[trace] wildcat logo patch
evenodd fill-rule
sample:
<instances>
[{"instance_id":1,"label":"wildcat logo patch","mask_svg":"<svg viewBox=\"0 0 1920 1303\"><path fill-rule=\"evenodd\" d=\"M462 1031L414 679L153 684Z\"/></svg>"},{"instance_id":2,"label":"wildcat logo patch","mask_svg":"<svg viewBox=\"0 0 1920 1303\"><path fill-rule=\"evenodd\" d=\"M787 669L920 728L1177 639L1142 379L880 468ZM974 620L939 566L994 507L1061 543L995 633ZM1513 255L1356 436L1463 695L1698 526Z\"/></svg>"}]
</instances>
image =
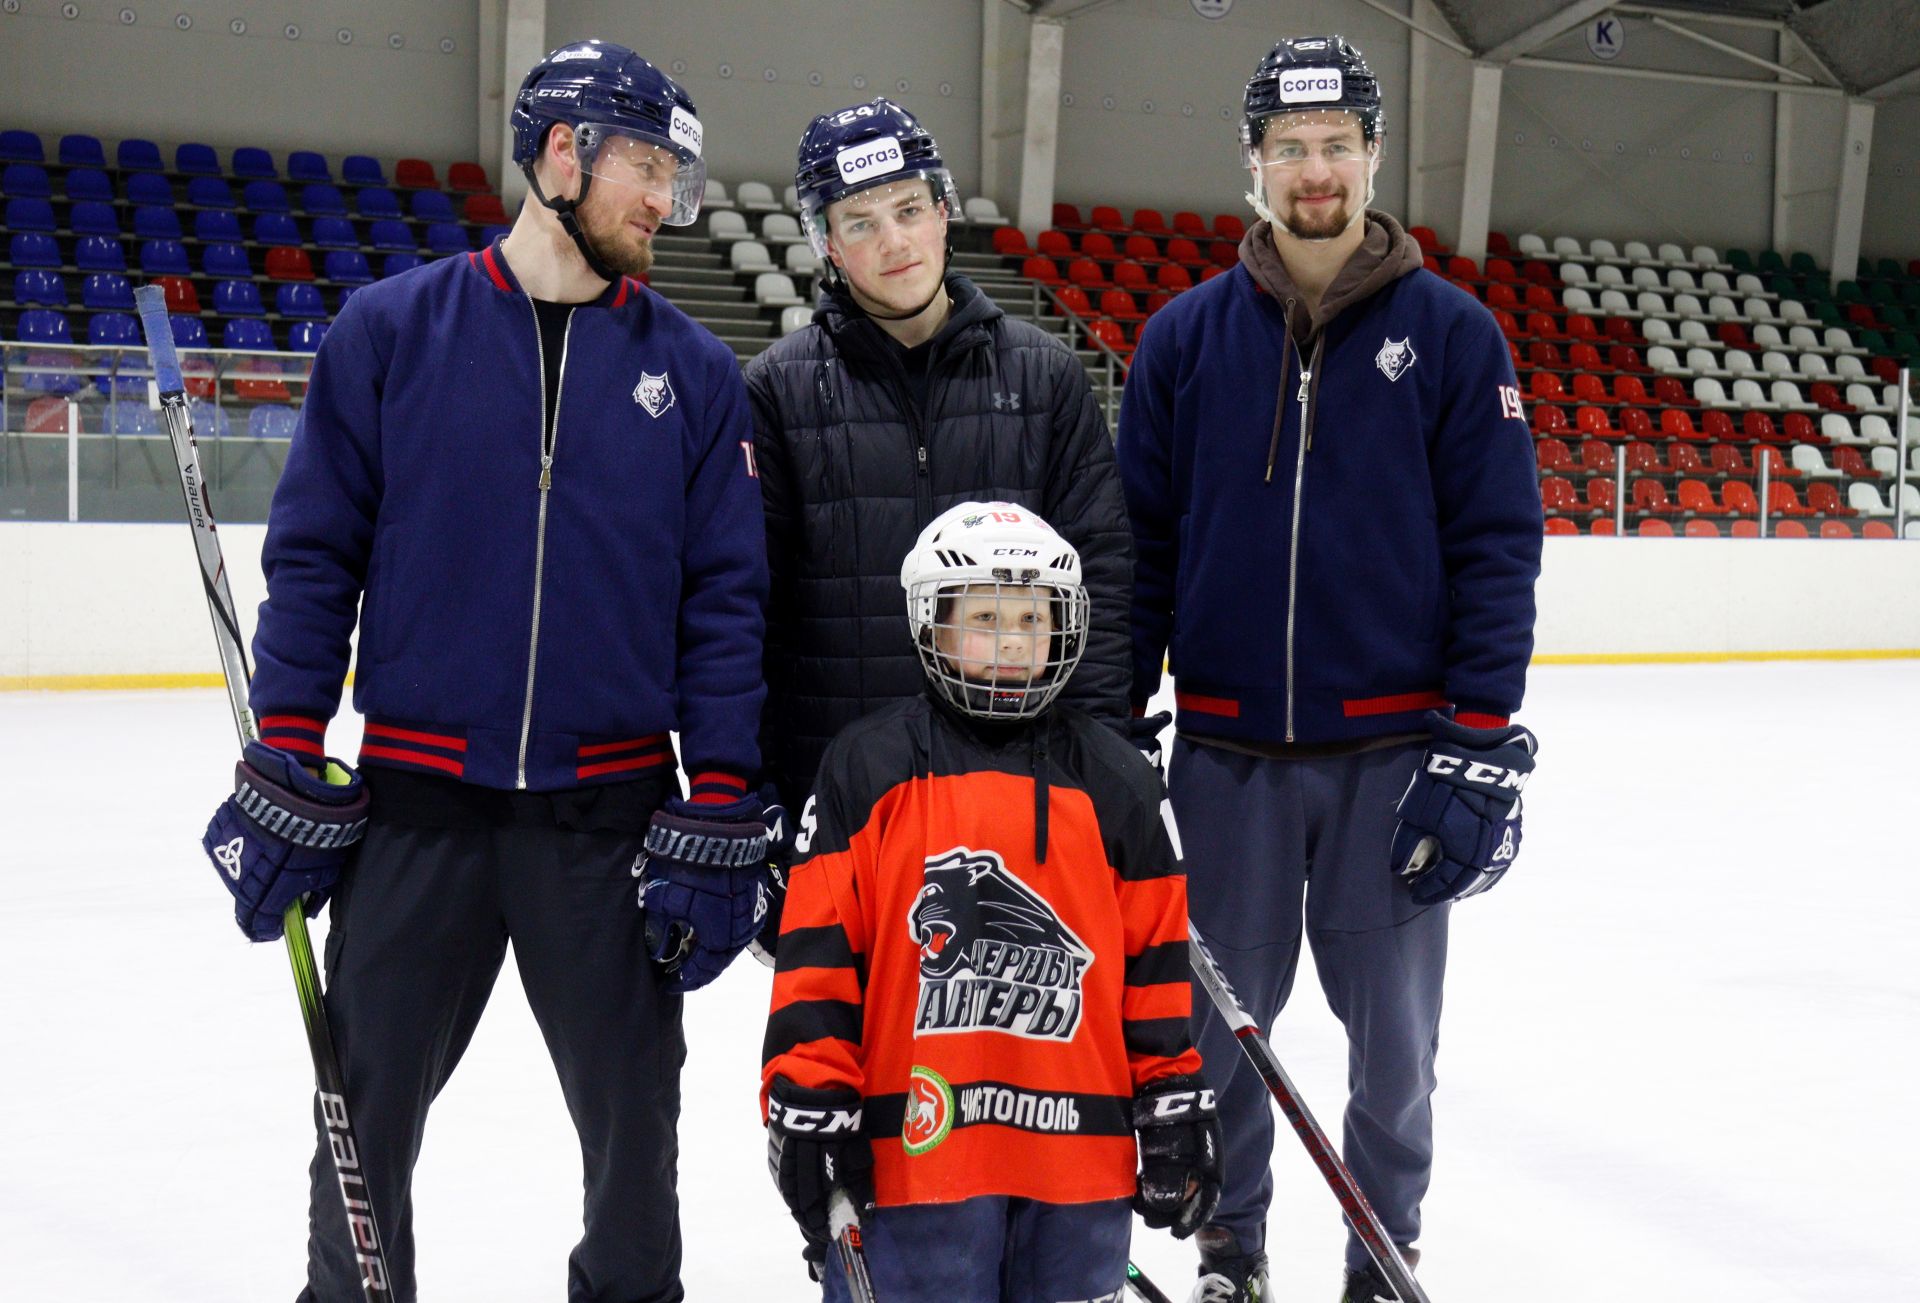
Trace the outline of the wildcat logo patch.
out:
<instances>
[{"instance_id":1,"label":"wildcat logo patch","mask_svg":"<svg viewBox=\"0 0 1920 1303\"><path fill-rule=\"evenodd\" d=\"M1409 337L1397 342L1389 338L1383 339L1383 346L1376 356L1375 361L1381 372L1391 381L1396 381L1417 361L1417 356L1412 348Z\"/></svg>"},{"instance_id":2,"label":"wildcat logo patch","mask_svg":"<svg viewBox=\"0 0 1920 1303\"><path fill-rule=\"evenodd\" d=\"M675 403L675 395L666 372L651 374L644 371L633 392L634 401L644 407L652 417L658 418Z\"/></svg>"},{"instance_id":3,"label":"wildcat logo patch","mask_svg":"<svg viewBox=\"0 0 1920 1303\"><path fill-rule=\"evenodd\" d=\"M915 1021L916 1034L937 1034L992 1030L1034 1040L1071 1041L1082 1017L1084 977L1095 957L1045 899L1006 868L998 854L959 847L926 860L922 889L908 912L907 929L920 950L920 989Z\"/></svg>"},{"instance_id":4,"label":"wildcat logo patch","mask_svg":"<svg viewBox=\"0 0 1920 1303\"><path fill-rule=\"evenodd\" d=\"M938 1072L923 1066L915 1066L910 1075L902 1134L903 1147L908 1155L923 1154L938 1146L951 1131L954 1119L954 1095L948 1083Z\"/></svg>"}]
</instances>

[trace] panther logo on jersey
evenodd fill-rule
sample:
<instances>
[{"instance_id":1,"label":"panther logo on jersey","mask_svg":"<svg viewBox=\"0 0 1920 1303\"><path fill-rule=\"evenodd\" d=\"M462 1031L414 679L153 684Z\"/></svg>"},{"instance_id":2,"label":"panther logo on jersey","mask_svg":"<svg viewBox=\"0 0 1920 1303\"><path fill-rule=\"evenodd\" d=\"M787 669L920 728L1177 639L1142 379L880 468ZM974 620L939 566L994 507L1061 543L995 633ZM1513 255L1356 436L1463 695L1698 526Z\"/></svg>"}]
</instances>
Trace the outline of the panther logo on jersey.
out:
<instances>
[{"instance_id":1,"label":"panther logo on jersey","mask_svg":"<svg viewBox=\"0 0 1920 1303\"><path fill-rule=\"evenodd\" d=\"M1071 1041L1081 1021L1084 975L1095 957L1044 898L1011 872L996 853L959 847L926 859L922 889L908 912L908 931L920 950L921 983L915 1025L916 1033L931 1034L994 1030L1030 1039Z\"/></svg>"},{"instance_id":2,"label":"panther logo on jersey","mask_svg":"<svg viewBox=\"0 0 1920 1303\"><path fill-rule=\"evenodd\" d=\"M642 370L640 379L633 392L634 401L644 407L652 417L658 418L675 403L675 395L666 372L655 375Z\"/></svg>"}]
</instances>

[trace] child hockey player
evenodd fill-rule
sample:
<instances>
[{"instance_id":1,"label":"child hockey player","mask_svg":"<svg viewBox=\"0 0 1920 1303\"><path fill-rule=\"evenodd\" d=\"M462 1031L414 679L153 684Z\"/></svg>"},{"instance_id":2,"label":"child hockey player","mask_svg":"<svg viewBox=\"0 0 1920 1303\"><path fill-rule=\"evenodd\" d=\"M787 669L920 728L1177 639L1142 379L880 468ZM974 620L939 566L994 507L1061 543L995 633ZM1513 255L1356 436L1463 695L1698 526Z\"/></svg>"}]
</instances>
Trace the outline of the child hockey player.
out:
<instances>
[{"instance_id":1,"label":"child hockey player","mask_svg":"<svg viewBox=\"0 0 1920 1303\"><path fill-rule=\"evenodd\" d=\"M806 1256L830 1301L849 1297L839 1269L826 1267L829 1198L842 1189L860 1211L874 1294L890 1303L1039 1303L1121 1297L1133 1211L1184 1238L1208 1220L1220 1189L1217 1126L1190 1037L1185 886L1153 769L1125 739L1074 708L1054 704L1086 645L1089 606L1076 551L1031 511L1011 504L963 502L928 525L902 566L912 636L928 680L926 695L889 705L844 729L829 747L799 826L762 1067L771 1170L807 1241Z\"/></svg>"}]
</instances>

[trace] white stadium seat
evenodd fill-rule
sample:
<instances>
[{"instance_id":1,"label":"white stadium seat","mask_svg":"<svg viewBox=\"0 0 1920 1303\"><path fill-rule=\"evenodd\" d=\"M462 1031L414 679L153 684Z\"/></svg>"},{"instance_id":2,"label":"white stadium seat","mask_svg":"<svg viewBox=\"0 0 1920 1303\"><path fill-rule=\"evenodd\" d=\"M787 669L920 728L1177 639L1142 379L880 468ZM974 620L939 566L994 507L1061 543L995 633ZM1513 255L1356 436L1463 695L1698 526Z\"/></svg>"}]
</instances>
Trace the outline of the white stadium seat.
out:
<instances>
[{"instance_id":1,"label":"white stadium seat","mask_svg":"<svg viewBox=\"0 0 1920 1303\"><path fill-rule=\"evenodd\" d=\"M710 176L706 181L701 207L702 211L708 211L730 209L734 207L734 201L729 195L724 183Z\"/></svg>"},{"instance_id":2,"label":"white stadium seat","mask_svg":"<svg viewBox=\"0 0 1920 1303\"><path fill-rule=\"evenodd\" d=\"M1655 260L1654 255L1645 242L1635 240L1625 241L1622 247L1623 256L1630 261L1638 263L1651 262Z\"/></svg>"},{"instance_id":3,"label":"white stadium seat","mask_svg":"<svg viewBox=\"0 0 1920 1303\"><path fill-rule=\"evenodd\" d=\"M1718 356L1711 350L1699 347L1694 347L1687 350L1685 368L1690 372L1697 375L1712 375L1725 377L1726 373L1719 363Z\"/></svg>"},{"instance_id":4,"label":"white stadium seat","mask_svg":"<svg viewBox=\"0 0 1920 1303\"><path fill-rule=\"evenodd\" d=\"M798 213L800 208L797 188L794 184L788 183L783 192L783 207L790 212Z\"/></svg>"},{"instance_id":5,"label":"white stadium seat","mask_svg":"<svg viewBox=\"0 0 1920 1303\"><path fill-rule=\"evenodd\" d=\"M1861 417L1858 429L1861 442L1891 445L1896 442L1891 423L1884 415L1870 413Z\"/></svg>"},{"instance_id":6,"label":"white stadium seat","mask_svg":"<svg viewBox=\"0 0 1920 1303\"><path fill-rule=\"evenodd\" d=\"M963 208L966 219L975 224L990 226L1008 225L1009 219L1000 213L994 200L984 196L974 196L964 201Z\"/></svg>"},{"instance_id":7,"label":"white stadium seat","mask_svg":"<svg viewBox=\"0 0 1920 1303\"><path fill-rule=\"evenodd\" d=\"M1707 271L1700 278L1700 285L1703 290L1714 293L1730 295L1736 293L1725 274L1717 271Z\"/></svg>"},{"instance_id":8,"label":"white stadium seat","mask_svg":"<svg viewBox=\"0 0 1920 1303\"><path fill-rule=\"evenodd\" d=\"M1732 405L1718 379L1702 376L1693 380L1692 397L1703 407L1726 407Z\"/></svg>"},{"instance_id":9,"label":"white stadium seat","mask_svg":"<svg viewBox=\"0 0 1920 1303\"><path fill-rule=\"evenodd\" d=\"M1595 283L1592 277L1584 266L1576 263L1561 263L1558 268L1558 276L1567 286L1587 286Z\"/></svg>"},{"instance_id":10,"label":"white stadium seat","mask_svg":"<svg viewBox=\"0 0 1920 1303\"><path fill-rule=\"evenodd\" d=\"M1594 282L1602 286L1617 287L1625 287L1627 283L1626 277L1622 268L1616 265L1601 265L1594 270Z\"/></svg>"},{"instance_id":11,"label":"white stadium seat","mask_svg":"<svg viewBox=\"0 0 1920 1303\"><path fill-rule=\"evenodd\" d=\"M782 310L779 322L779 328L782 335L790 334L807 326L812 320L812 310L804 305L789 305Z\"/></svg>"},{"instance_id":12,"label":"white stadium seat","mask_svg":"<svg viewBox=\"0 0 1920 1303\"><path fill-rule=\"evenodd\" d=\"M1799 351L1818 350L1821 346L1817 336L1811 327L1803 325L1790 327L1787 337L1787 346Z\"/></svg>"},{"instance_id":13,"label":"white stadium seat","mask_svg":"<svg viewBox=\"0 0 1920 1303\"><path fill-rule=\"evenodd\" d=\"M1524 258L1544 257L1548 251L1548 247L1542 237L1533 233L1523 233L1517 238L1516 247L1520 255Z\"/></svg>"},{"instance_id":14,"label":"white stadium seat","mask_svg":"<svg viewBox=\"0 0 1920 1303\"><path fill-rule=\"evenodd\" d=\"M763 182L747 181L739 184L735 193L737 206L742 210L755 212L778 211L781 206L770 186Z\"/></svg>"},{"instance_id":15,"label":"white stadium seat","mask_svg":"<svg viewBox=\"0 0 1920 1303\"><path fill-rule=\"evenodd\" d=\"M1562 304L1569 312L1590 315L1594 315L1594 305L1587 291L1577 286L1563 290Z\"/></svg>"},{"instance_id":16,"label":"white stadium seat","mask_svg":"<svg viewBox=\"0 0 1920 1303\"><path fill-rule=\"evenodd\" d=\"M1825 357L1816 353L1802 353L1798 359L1800 376L1810 382L1831 380L1835 377Z\"/></svg>"},{"instance_id":17,"label":"white stadium seat","mask_svg":"<svg viewBox=\"0 0 1920 1303\"><path fill-rule=\"evenodd\" d=\"M1697 245L1692 248L1691 261L1697 265L1704 266L1715 266L1721 264L1722 260L1718 251L1710 246L1702 245Z\"/></svg>"},{"instance_id":18,"label":"white stadium seat","mask_svg":"<svg viewBox=\"0 0 1920 1303\"><path fill-rule=\"evenodd\" d=\"M1706 308L1697 296L1689 293L1681 293L1675 295L1672 301L1674 312L1683 317L1706 317Z\"/></svg>"},{"instance_id":19,"label":"white stadium seat","mask_svg":"<svg viewBox=\"0 0 1920 1303\"><path fill-rule=\"evenodd\" d=\"M1681 343L1691 345L1713 346L1713 337L1709 332L1705 322L1697 319L1689 319L1679 323L1678 338Z\"/></svg>"},{"instance_id":20,"label":"white stadium seat","mask_svg":"<svg viewBox=\"0 0 1920 1303\"><path fill-rule=\"evenodd\" d=\"M1658 261L1670 265L1682 265L1688 263L1688 256L1680 245L1672 243L1662 243L1658 250Z\"/></svg>"},{"instance_id":21,"label":"white stadium seat","mask_svg":"<svg viewBox=\"0 0 1920 1303\"><path fill-rule=\"evenodd\" d=\"M1602 290L1599 300L1600 311L1605 315L1624 316L1636 315L1630 302L1622 291L1614 289Z\"/></svg>"},{"instance_id":22,"label":"white stadium seat","mask_svg":"<svg viewBox=\"0 0 1920 1303\"><path fill-rule=\"evenodd\" d=\"M737 272L750 272L755 273L775 269L775 265L766 246L757 241L748 239L736 241L729 247L729 261L731 269Z\"/></svg>"},{"instance_id":23,"label":"white stadium seat","mask_svg":"<svg viewBox=\"0 0 1920 1303\"><path fill-rule=\"evenodd\" d=\"M1750 379L1735 379L1732 385L1732 398L1734 403L1741 407L1764 408L1770 406L1765 393L1757 381Z\"/></svg>"},{"instance_id":24,"label":"white stadium seat","mask_svg":"<svg viewBox=\"0 0 1920 1303\"><path fill-rule=\"evenodd\" d=\"M1849 383L1846 388L1844 395L1846 403L1864 412L1886 412L1888 408L1869 383Z\"/></svg>"},{"instance_id":25,"label":"white stadium seat","mask_svg":"<svg viewBox=\"0 0 1920 1303\"><path fill-rule=\"evenodd\" d=\"M1785 379L1777 379L1772 382L1770 390L1771 399L1774 406L1789 410L1817 411L1819 406L1805 399L1796 381Z\"/></svg>"},{"instance_id":26,"label":"white stadium seat","mask_svg":"<svg viewBox=\"0 0 1920 1303\"><path fill-rule=\"evenodd\" d=\"M1853 425L1846 416L1838 413L1829 413L1822 416L1820 423L1820 435L1833 443L1853 445L1861 443Z\"/></svg>"},{"instance_id":27,"label":"white stadium seat","mask_svg":"<svg viewBox=\"0 0 1920 1303\"><path fill-rule=\"evenodd\" d=\"M1763 353L1761 360L1761 369L1769 376L1781 377L1794 375L1792 363L1784 352L1768 351Z\"/></svg>"},{"instance_id":28,"label":"white stadium seat","mask_svg":"<svg viewBox=\"0 0 1920 1303\"><path fill-rule=\"evenodd\" d=\"M1619 261L1621 257L1618 249L1610 239L1596 238L1589 242L1589 252L1594 261Z\"/></svg>"},{"instance_id":29,"label":"white stadium seat","mask_svg":"<svg viewBox=\"0 0 1920 1303\"><path fill-rule=\"evenodd\" d=\"M812 251L806 242L787 245L785 257L785 269L790 275L801 276L814 276L819 274L822 269L822 262Z\"/></svg>"},{"instance_id":30,"label":"white stadium seat","mask_svg":"<svg viewBox=\"0 0 1920 1303\"><path fill-rule=\"evenodd\" d=\"M1651 267L1637 267L1632 271L1631 282L1635 287L1653 290L1659 290L1664 288L1664 283L1657 270Z\"/></svg>"},{"instance_id":31,"label":"white stadium seat","mask_svg":"<svg viewBox=\"0 0 1920 1303\"><path fill-rule=\"evenodd\" d=\"M755 280L755 301L764 306L780 306L797 305L805 302L796 291L793 281L784 273L776 271L761 273Z\"/></svg>"},{"instance_id":32,"label":"white stadium seat","mask_svg":"<svg viewBox=\"0 0 1920 1303\"><path fill-rule=\"evenodd\" d=\"M708 237L716 241L733 241L749 239L751 234L744 216L730 209L722 209L711 213L708 222Z\"/></svg>"},{"instance_id":33,"label":"white stadium seat","mask_svg":"<svg viewBox=\"0 0 1920 1303\"><path fill-rule=\"evenodd\" d=\"M1756 323L1771 323L1784 319L1784 314L1776 314L1773 305L1766 300L1756 297L1748 297L1743 304L1743 313L1749 321Z\"/></svg>"},{"instance_id":34,"label":"white stadium seat","mask_svg":"<svg viewBox=\"0 0 1920 1303\"><path fill-rule=\"evenodd\" d=\"M1794 444L1791 449L1790 458L1791 465L1810 478L1838 478L1841 472L1828 465L1818 449L1806 444Z\"/></svg>"},{"instance_id":35,"label":"white stadium seat","mask_svg":"<svg viewBox=\"0 0 1920 1303\"><path fill-rule=\"evenodd\" d=\"M1892 477L1896 476L1898 469L1898 456L1895 447L1884 445L1876 445L1869 449L1868 457L1871 468L1883 476Z\"/></svg>"},{"instance_id":36,"label":"white stadium seat","mask_svg":"<svg viewBox=\"0 0 1920 1303\"><path fill-rule=\"evenodd\" d=\"M1785 343L1776 324L1764 322L1755 326L1751 333L1751 339L1757 345L1763 348L1785 348Z\"/></svg>"},{"instance_id":37,"label":"white stadium seat","mask_svg":"<svg viewBox=\"0 0 1920 1303\"><path fill-rule=\"evenodd\" d=\"M1744 318L1730 297L1715 294L1708 298L1708 314L1717 321L1740 321Z\"/></svg>"},{"instance_id":38,"label":"white stadium seat","mask_svg":"<svg viewBox=\"0 0 1920 1303\"><path fill-rule=\"evenodd\" d=\"M1756 275L1752 273L1742 273L1737 276L1735 283L1738 293L1744 296L1763 296L1766 292L1764 282Z\"/></svg>"},{"instance_id":39,"label":"white stadium seat","mask_svg":"<svg viewBox=\"0 0 1920 1303\"><path fill-rule=\"evenodd\" d=\"M1670 289L1677 291L1693 292L1699 288L1698 284L1689 270L1675 266L1667 271L1665 279L1666 286Z\"/></svg>"},{"instance_id":40,"label":"white stadium seat","mask_svg":"<svg viewBox=\"0 0 1920 1303\"><path fill-rule=\"evenodd\" d=\"M1750 353L1737 349L1728 349L1722 363L1730 375L1737 377L1745 376L1749 377L1761 375Z\"/></svg>"},{"instance_id":41,"label":"white stadium seat","mask_svg":"<svg viewBox=\"0 0 1920 1303\"><path fill-rule=\"evenodd\" d=\"M1665 320L1653 318L1645 321L1642 327L1642 333L1649 342L1655 344L1671 344L1677 341L1672 325Z\"/></svg>"},{"instance_id":42,"label":"white stadium seat","mask_svg":"<svg viewBox=\"0 0 1920 1303\"><path fill-rule=\"evenodd\" d=\"M763 217L761 227L762 238L769 244L787 244L804 240L796 218L789 214L781 212L769 212Z\"/></svg>"},{"instance_id":43,"label":"white stadium seat","mask_svg":"<svg viewBox=\"0 0 1920 1303\"><path fill-rule=\"evenodd\" d=\"M1835 374L1837 379L1866 381L1868 376L1858 356L1853 354L1842 354L1835 359Z\"/></svg>"},{"instance_id":44,"label":"white stadium seat","mask_svg":"<svg viewBox=\"0 0 1920 1303\"><path fill-rule=\"evenodd\" d=\"M1587 256L1578 240L1565 236L1555 238L1552 245L1555 255L1565 260L1578 260Z\"/></svg>"},{"instance_id":45,"label":"white stadium seat","mask_svg":"<svg viewBox=\"0 0 1920 1303\"><path fill-rule=\"evenodd\" d=\"M1778 310L1778 319L1784 322L1804 322L1811 319L1809 314L1804 304L1797 300L1786 299L1780 302Z\"/></svg>"},{"instance_id":46,"label":"white stadium seat","mask_svg":"<svg viewBox=\"0 0 1920 1303\"><path fill-rule=\"evenodd\" d=\"M1657 373L1691 374L1681 364L1678 357L1672 349L1661 345L1656 345L1648 349L1646 356L1647 364Z\"/></svg>"},{"instance_id":47,"label":"white stadium seat","mask_svg":"<svg viewBox=\"0 0 1920 1303\"><path fill-rule=\"evenodd\" d=\"M1872 484L1856 481L1848 486L1848 505L1856 511L1868 517L1887 517L1893 515L1893 511Z\"/></svg>"}]
</instances>

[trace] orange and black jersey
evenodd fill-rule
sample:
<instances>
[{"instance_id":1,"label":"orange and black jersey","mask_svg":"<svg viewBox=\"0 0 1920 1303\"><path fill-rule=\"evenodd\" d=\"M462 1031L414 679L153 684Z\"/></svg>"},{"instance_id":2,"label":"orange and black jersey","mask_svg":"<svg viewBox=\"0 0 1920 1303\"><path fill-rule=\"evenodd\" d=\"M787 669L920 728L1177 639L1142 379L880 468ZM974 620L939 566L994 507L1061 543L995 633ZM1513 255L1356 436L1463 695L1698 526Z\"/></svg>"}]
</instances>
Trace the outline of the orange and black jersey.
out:
<instances>
[{"instance_id":1,"label":"orange and black jersey","mask_svg":"<svg viewBox=\"0 0 1920 1303\"><path fill-rule=\"evenodd\" d=\"M950 1202L992 1193L1069 1204L1131 1195L1137 1167L1129 1101L1144 1084L1199 1070L1190 1035L1185 882L1163 815L1159 777L1127 740L1073 708L1057 707L1035 724L981 725L921 697L892 704L848 727L830 745L802 821L783 919L763 1068L763 1096L776 1077L807 1088L852 1088L864 1097L864 1127L874 1147L877 1202L883 1205Z\"/></svg>"}]
</instances>

